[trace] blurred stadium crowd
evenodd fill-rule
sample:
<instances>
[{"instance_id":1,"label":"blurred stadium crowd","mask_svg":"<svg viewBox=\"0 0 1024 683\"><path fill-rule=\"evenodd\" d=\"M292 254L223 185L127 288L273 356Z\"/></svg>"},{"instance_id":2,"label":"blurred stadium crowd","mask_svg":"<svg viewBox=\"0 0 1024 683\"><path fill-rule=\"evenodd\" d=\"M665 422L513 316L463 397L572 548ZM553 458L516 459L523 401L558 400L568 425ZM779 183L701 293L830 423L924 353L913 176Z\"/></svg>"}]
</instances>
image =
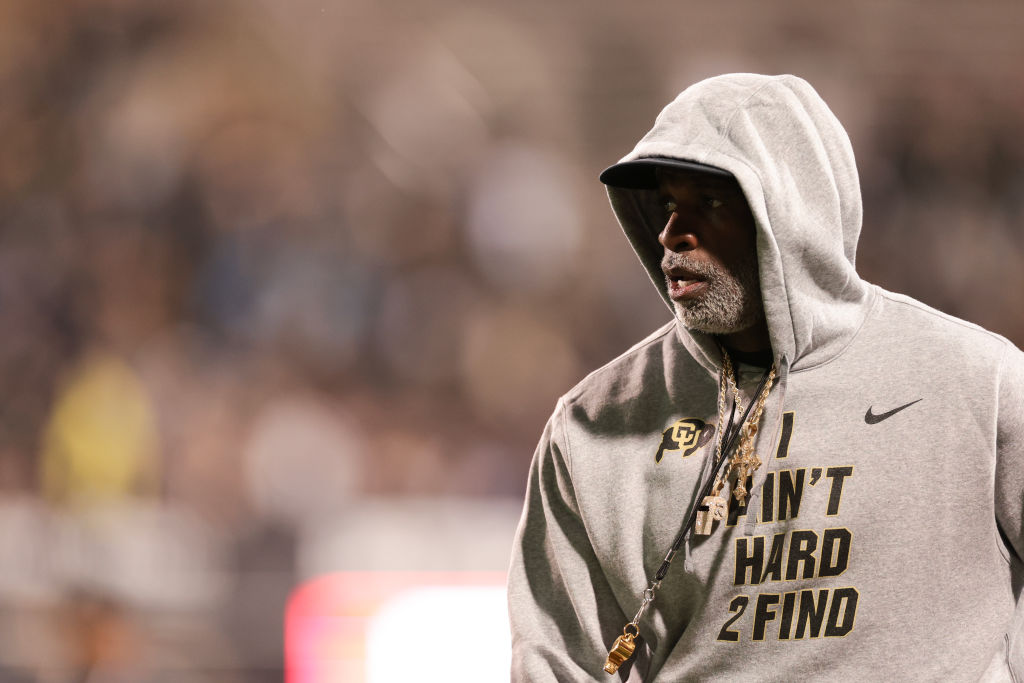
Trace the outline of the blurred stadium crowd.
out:
<instances>
[{"instance_id":1,"label":"blurred stadium crowd","mask_svg":"<svg viewBox=\"0 0 1024 683\"><path fill-rule=\"evenodd\" d=\"M1024 87L1024 6L1009 0L857 3L855 7L812 2L646 3L405 1L0 0L0 681L281 680L283 603L298 581L334 569L418 568L417 558L459 552L425 537L423 501L450 501L438 524L471 531L478 545L452 562L468 569L502 569L533 445L558 395L668 317L617 229L596 175L630 148L673 94L698 78L731 70L797 73L814 83L848 128L860 163L867 215L857 263L864 277L1024 342ZM338 530L371 518L379 522L375 547Z\"/></svg>"}]
</instances>

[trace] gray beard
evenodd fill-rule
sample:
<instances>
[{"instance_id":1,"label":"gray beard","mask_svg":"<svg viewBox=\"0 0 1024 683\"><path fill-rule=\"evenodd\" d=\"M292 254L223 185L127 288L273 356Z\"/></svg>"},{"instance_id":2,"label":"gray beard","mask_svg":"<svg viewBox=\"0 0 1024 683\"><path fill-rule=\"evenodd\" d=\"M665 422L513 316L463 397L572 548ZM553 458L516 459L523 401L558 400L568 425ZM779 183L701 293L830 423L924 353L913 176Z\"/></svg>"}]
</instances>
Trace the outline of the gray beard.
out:
<instances>
[{"instance_id":1,"label":"gray beard","mask_svg":"<svg viewBox=\"0 0 1024 683\"><path fill-rule=\"evenodd\" d=\"M710 334L729 334L743 331L752 327L764 318L763 303L760 290L756 253L751 253L749 257L736 264L735 273L705 262L690 262L685 255L677 254L665 257L665 267L680 266L697 274L709 284L704 294L695 300L684 302L672 302L676 315L687 328Z\"/></svg>"}]
</instances>

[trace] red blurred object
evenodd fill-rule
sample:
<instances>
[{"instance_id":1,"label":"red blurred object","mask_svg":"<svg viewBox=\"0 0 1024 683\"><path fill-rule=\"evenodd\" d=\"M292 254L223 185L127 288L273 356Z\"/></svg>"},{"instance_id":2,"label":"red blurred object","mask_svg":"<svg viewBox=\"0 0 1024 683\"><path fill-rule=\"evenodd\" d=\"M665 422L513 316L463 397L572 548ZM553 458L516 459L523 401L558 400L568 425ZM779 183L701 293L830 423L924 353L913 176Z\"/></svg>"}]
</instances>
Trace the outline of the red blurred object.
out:
<instances>
[{"instance_id":1,"label":"red blurred object","mask_svg":"<svg viewBox=\"0 0 1024 683\"><path fill-rule=\"evenodd\" d=\"M506 582L505 572L343 572L317 577L296 588L288 600L285 617L285 683L361 683L366 680L366 647L368 626L376 613L392 599L409 590L431 587L504 586Z\"/></svg>"}]
</instances>

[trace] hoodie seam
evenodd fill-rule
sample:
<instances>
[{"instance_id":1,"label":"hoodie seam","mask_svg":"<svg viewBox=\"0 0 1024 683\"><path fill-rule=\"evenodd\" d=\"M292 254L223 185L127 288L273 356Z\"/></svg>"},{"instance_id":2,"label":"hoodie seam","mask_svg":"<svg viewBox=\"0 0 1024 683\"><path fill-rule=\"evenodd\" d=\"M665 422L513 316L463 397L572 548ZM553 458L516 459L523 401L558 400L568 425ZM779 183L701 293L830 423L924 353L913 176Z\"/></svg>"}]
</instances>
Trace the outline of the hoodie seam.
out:
<instances>
[{"instance_id":1,"label":"hoodie seam","mask_svg":"<svg viewBox=\"0 0 1024 683\"><path fill-rule=\"evenodd\" d=\"M876 286L879 295L892 303L912 308L924 314L975 332L983 334L994 340L1004 344L1008 343L1007 339L1003 336L972 323L944 313L933 308L924 303L908 297L894 295L888 291Z\"/></svg>"},{"instance_id":2,"label":"hoodie seam","mask_svg":"<svg viewBox=\"0 0 1024 683\"><path fill-rule=\"evenodd\" d=\"M718 137L718 143L713 150L715 154L723 154L722 149L733 124L734 120L740 113L746 104L763 90L767 88L771 85L783 81L782 77L776 76L761 84L753 90L748 93L746 97L735 104L733 112L729 116ZM704 158L707 159L708 155L705 154Z\"/></svg>"},{"instance_id":3,"label":"hoodie seam","mask_svg":"<svg viewBox=\"0 0 1024 683\"><path fill-rule=\"evenodd\" d=\"M559 399L557 407L560 414L560 427L562 434L562 441L564 445L564 455L570 482L573 478L573 467L572 450L568 432L566 415L567 409L565 398L564 396ZM576 504L578 511L578 500Z\"/></svg>"},{"instance_id":4,"label":"hoodie seam","mask_svg":"<svg viewBox=\"0 0 1024 683\"><path fill-rule=\"evenodd\" d=\"M880 305L881 299L879 289L873 285L869 285L868 291L869 295L873 296L873 301L867 306L867 310L863 318L860 323L850 335L847 342L831 356L815 364L797 369L791 369L790 374L794 375L822 368L837 360L845 354L854 343L861 333L868 321L877 311Z\"/></svg>"}]
</instances>

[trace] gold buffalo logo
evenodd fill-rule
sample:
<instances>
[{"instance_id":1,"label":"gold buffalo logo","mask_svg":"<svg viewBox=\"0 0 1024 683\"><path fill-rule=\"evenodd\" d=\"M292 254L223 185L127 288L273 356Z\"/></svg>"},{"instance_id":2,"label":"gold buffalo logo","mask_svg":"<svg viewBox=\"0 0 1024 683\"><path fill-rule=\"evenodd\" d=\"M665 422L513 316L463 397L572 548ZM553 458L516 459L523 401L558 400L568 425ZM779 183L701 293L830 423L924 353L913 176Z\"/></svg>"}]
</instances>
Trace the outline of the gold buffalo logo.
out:
<instances>
[{"instance_id":1,"label":"gold buffalo logo","mask_svg":"<svg viewBox=\"0 0 1024 683\"><path fill-rule=\"evenodd\" d=\"M710 425L697 418L685 418L676 422L663 431L661 443L655 456L655 462L659 463L667 452L681 452L681 457L687 457L708 443L715 434L715 425Z\"/></svg>"}]
</instances>

